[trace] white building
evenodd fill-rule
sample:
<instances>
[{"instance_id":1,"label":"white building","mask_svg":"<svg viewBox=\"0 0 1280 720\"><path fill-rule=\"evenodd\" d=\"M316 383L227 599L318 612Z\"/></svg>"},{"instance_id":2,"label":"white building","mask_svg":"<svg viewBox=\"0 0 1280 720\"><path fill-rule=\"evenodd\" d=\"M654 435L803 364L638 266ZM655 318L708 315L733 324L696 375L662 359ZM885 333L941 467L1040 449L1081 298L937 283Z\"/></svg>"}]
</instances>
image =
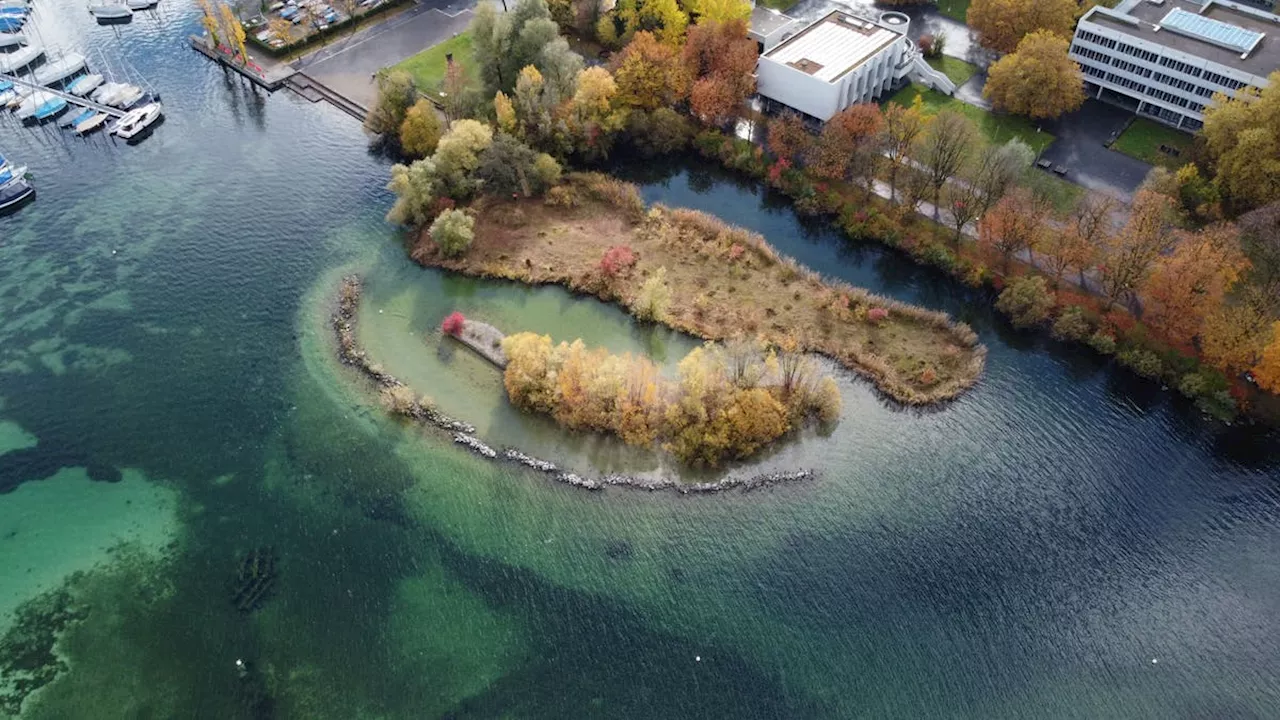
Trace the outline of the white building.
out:
<instances>
[{"instance_id":1,"label":"white building","mask_svg":"<svg viewBox=\"0 0 1280 720\"><path fill-rule=\"evenodd\" d=\"M944 92L954 92L955 86L946 77L928 66L906 35L910 19L900 13L886 12L874 20L839 11L834 11L785 40L764 51L757 65L757 93L764 98L824 121L850 105L872 101L910 75Z\"/></svg>"},{"instance_id":2,"label":"white building","mask_svg":"<svg viewBox=\"0 0 1280 720\"><path fill-rule=\"evenodd\" d=\"M1186 130L1196 130L1202 126L1204 108L1219 91L1232 97L1242 86L1266 87L1268 74L1280 68L1280 17L1264 10L1224 0L1123 0L1114 10L1099 6L1089 11L1079 20L1070 50L1071 58L1081 65L1088 90L1096 97L1131 108L1138 113Z\"/></svg>"},{"instance_id":3,"label":"white building","mask_svg":"<svg viewBox=\"0 0 1280 720\"><path fill-rule=\"evenodd\" d=\"M800 22L778 11L761 6L755 5L750 18L750 26L748 35L757 42L759 54L763 54L771 50L780 43L793 36L800 28Z\"/></svg>"}]
</instances>

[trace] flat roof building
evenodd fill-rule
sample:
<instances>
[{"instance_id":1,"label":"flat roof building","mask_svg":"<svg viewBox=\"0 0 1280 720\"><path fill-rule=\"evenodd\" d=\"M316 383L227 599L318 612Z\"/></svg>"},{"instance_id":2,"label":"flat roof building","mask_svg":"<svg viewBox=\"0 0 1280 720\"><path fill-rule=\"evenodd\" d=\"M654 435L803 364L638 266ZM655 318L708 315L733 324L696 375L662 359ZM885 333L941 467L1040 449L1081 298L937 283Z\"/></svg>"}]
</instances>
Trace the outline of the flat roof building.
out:
<instances>
[{"instance_id":1,"label":"flat roof building","mask_svg":"<svg viewBox=\"0 0 1280 720\"><path fill-rule=\"evenodd\" d=\"M1100 98L1132 108L1135 112L1190 131L1203 125L1203 110L1217 92L1233 95L1244 86L1266 87L1268 74L1280 68L1280 15L1227 0L1123 0L1114 10L1096 6L1080 19L1070 47L1071 58L1081 65L1090 92Z\"/></svg>"},{"instance_id":2,"label":"flat roof building","mask_svg":"<svg viewBox=\"0 0 1280 720\"><path fill-rule=\"evenodd\" d=\"M799 28L800 22L778 11L761 6L755 6L750 17L749 37L757 41L759 54L763 54L771 50L781 42L791 37Z\"/></svg>"},{"instance_id":3,"label":"flat roof building","mask_svg":"<svg viewBox=\"0 0 1280 720\"><path fill-rule=\"evenodd\" d=\"M921 66L931 74L924 82L949 93L956 89L945 76L929 68L907 36L909 18L901 13L886 12L873 19L839 11L833 11L762 54L757 67L758 93L766 99L824 121L850 105L874 100Z\"/></svg>"}]
</instances>

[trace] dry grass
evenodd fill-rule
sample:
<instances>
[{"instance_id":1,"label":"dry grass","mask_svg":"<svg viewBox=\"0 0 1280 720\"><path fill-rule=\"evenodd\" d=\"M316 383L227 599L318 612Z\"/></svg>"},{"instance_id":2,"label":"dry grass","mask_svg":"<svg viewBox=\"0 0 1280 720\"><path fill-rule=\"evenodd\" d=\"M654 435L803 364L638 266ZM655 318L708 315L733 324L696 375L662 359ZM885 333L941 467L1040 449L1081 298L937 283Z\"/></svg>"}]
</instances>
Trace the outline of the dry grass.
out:
<instances>
[{"instance_id":1,"label":"dry grass","mask_svg":"<svg viewBox=\"0 0 1280 720\"><path fill-rule=\"evenodd\" d=\"M881 297L843 283L824 281L817 273L779 254L760 236L698 211L653 206L645 212L633 187L601 175L572 175L547 201L486 198L472 207L477 216L474 244L462 258L443 258L424 233L411 252L416 262L476 276L503 278L531 284L556 284L629 307L644 280L660 267L665 267L672 296L663 323L704 339L723 340L742 334L779 344L794 340L801 349L823 354L871 380L883 393L904 404L923 405L951 399L976 383L984 367L986 351L970 328L942 314ZM638 258L630 273L609 279L598 268L603 253L615 245L628 245ZM876 315L875 308L888 310L888 318L874 323Z\"/></svg>"}]
</instances>

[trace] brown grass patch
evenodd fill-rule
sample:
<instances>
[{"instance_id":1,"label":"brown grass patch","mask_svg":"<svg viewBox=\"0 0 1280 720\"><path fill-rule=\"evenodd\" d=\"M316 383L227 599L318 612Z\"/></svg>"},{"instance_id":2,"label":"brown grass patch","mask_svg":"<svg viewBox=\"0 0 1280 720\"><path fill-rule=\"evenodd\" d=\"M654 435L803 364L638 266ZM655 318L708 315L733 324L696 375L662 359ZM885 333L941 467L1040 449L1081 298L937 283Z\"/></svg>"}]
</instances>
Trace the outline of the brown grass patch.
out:
<instances>
[{"instance_id":1,"label":"brown grass patch","mask_svg":"<svg viewBox=\"0 0 1280 720\"><path fill-rule=\"evenodd\" d=\"M793 339L801 349L826 355L872 381L883 393L904 404L929 404L953 398L977 382L985 363L986 349L967 325L954 322L946 315L874 295L845 283L825 281L815 272L778 253L759 235L730 225L704 212L655 206L644 212L633 187L599 174L571 174L551 204L537 199L484 199L473 206L477 219L474 244L462 258L444 258L423 233L410 253L418 263L477 276L504 278L532 284L556 284L630 307L643 281L661 266L666 268L671 297L664 324L705 339L722 340L743 334L759 336L776 345ZM628 245L637 258L629 272L611 278L600 270L600 259L612 246ZM870 310L888 309L888 318L879 321Z\"/></svg>"}]
</instances>

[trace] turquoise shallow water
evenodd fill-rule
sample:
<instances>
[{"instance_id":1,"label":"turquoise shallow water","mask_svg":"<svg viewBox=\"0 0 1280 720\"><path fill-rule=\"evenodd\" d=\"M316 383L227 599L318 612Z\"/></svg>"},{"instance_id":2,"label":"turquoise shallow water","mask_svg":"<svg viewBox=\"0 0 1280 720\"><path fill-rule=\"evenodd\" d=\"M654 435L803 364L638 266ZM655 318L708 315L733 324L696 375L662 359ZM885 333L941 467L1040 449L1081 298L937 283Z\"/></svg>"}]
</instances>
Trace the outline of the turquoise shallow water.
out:
<instances>
[{"instance_id":1,"label":"turquoise shallow water","mask_svg":"<svg viewBox=\"0 0 1280 720\"><path fill-rule=\"evenodd\" d=\"M1212 424L1167 394L1073 350L1008 331L980 296L872 246L855 248L819 226L802 225L778 200L699 165L631 169L649 200L701 208L756 230L809 266L894 297L946 310L972 324L992 351L983 384L954 404L926 413L889 408L861 382L842 380L846 415L828 438L808 433L764 461L764 466L820 468L817 482L753 494L705 498L633 493L585 494L473 458L440 438L387 420L360 382L333 364L326 319L337 280L348 271L367 276L360 338L393 371L487 434L573 465L653 473L660 460L595 438L569 438L504 406L492 370L435 342L431 332L449 310L673 360L689 349L688 339L633 327L617 310L556 292L450 278L408 264L394 229L384 224L386 161L366 153L360 130L342 114L286 94L255 96L180 44L196 15L181 1L123 28L99 28L70 0L39 7L50 43L102 47L136 64L163 93L169 117L153 138L134 149L0 124L0 150L33 168L40 193L36 203L0 221L0 484L0 622L77 570L93 570L70 584L86 612L60 643L71 667L22 704L25 715L50 718L173 717L1097 718L1272 717L1280 703L1280 438L1259 429ZM276 591L256 614L237 614L229 596L240 553L269 545L280 560Z\"/></svg>"}]
</instances>

